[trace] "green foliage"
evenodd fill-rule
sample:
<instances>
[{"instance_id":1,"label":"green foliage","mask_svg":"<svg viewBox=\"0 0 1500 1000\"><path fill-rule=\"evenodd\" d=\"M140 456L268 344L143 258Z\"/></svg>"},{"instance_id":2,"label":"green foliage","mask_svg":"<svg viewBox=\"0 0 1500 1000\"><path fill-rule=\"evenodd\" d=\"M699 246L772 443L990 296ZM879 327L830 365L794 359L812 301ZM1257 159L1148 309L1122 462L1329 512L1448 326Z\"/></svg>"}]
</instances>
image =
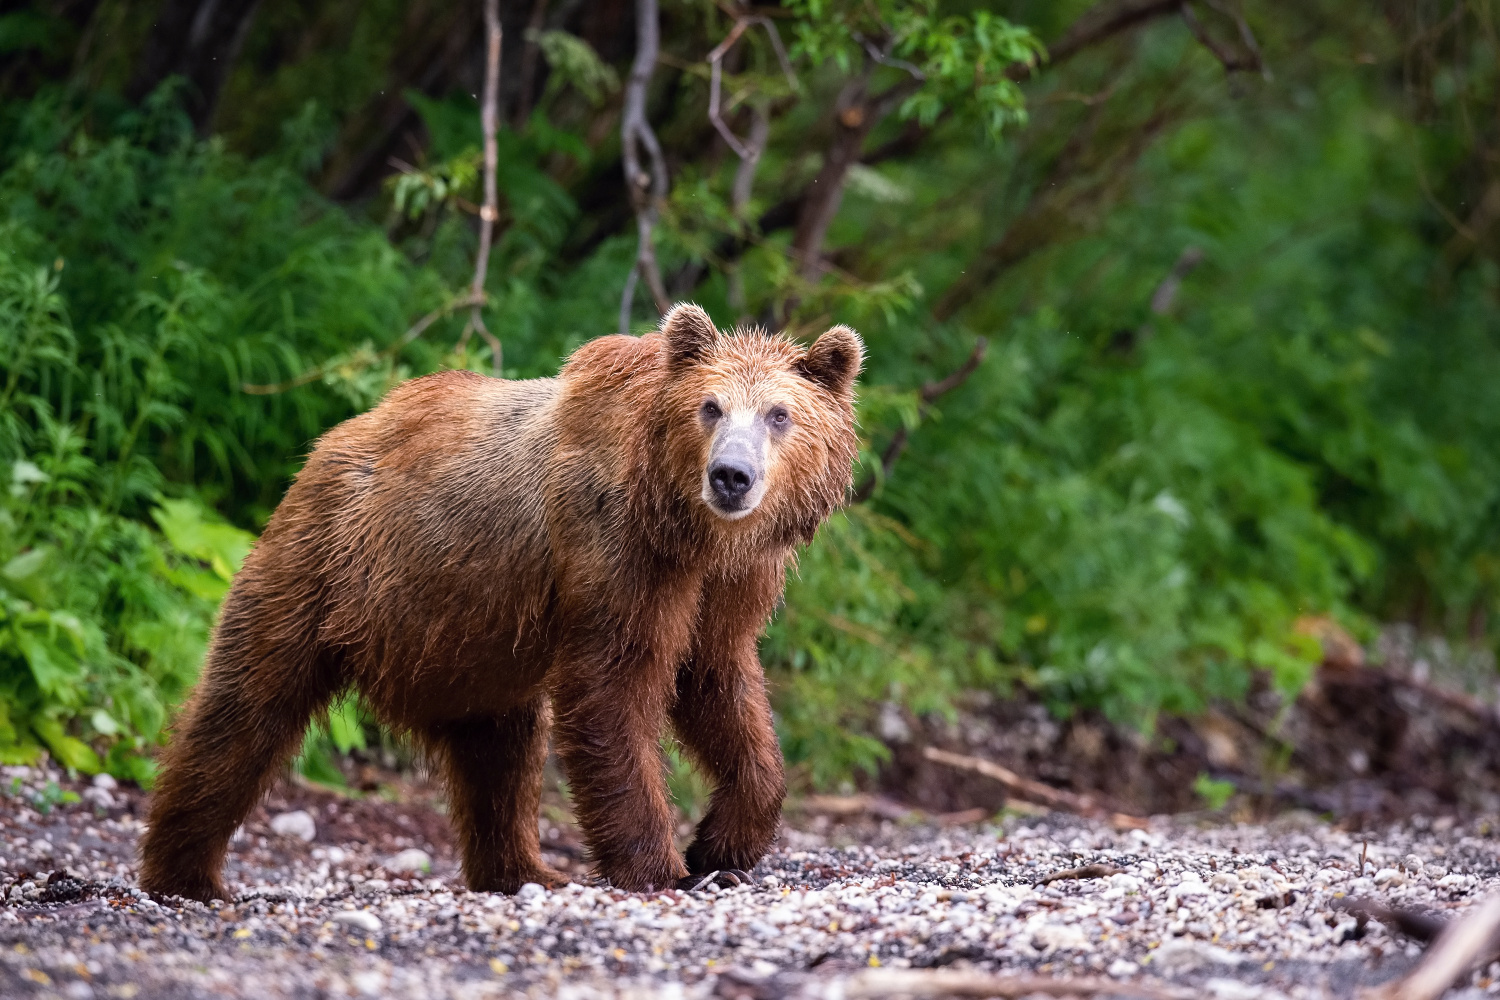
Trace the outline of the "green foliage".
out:
<instances>
[{"instance_id":1,"label":"green foliage","mask_svg":"<svg viewBox=\"0 0 1500 1000\"><path fill-rule=\"evenodd\" d=\"M803 553L762 648L788 759L819 786L879 765L881 703L941 713L956 690L1029 691L1061 714L1090 705L1131 726L1242 695L1259 672L1287 694L1304 683L1320 651L1292 625L1303 615L1331 615L1359 632L1398 618L1493 650L1500 596L1500 354L1496 244L1468 214L1482 205L1494 154L1473 122L1494 102L1493 52L1481 44L1412 74L1394 16L1325 1L1256 27L1275 79L1230 78L1175 17L1152 20L1053 66L1033 34L1060 38L1076 5L1012 4L1005 18L971 2L795 0L776 21L804 87L788 81L761 26L744 34L723 76L725 118L743 135L747 107L773 121L747 207L731 197L739 162L707 141L705 53L724 38L728 18L705 4L670 8L649 109L673 172L656 249L673 294L699 301L724 325L764 317L808 338L834 321L855 325L870 349L858 405L871 498L831 520ZM404 347L399 335L471 280L481 144L473 92L421 92L397 72L406 4L274 3L248 36L208 140L195 135L170 84L136 108L108 93L49 87L0 104L0 615L0 760L23 760L45 749L73 768L149 776L144 757L195 674L216 602L315 437L409 376L447 366L490 367L478 339L456 350L463 316L445 316ZM500 214L483 312L513 377L549 376L579 343L613 329L636 242L620 183L613 101L629 49L550 30L532 36L551 75L524 128L499 131ZM836 94L857 91L890 117L869 124L868 159L850 170L818 269L806 267L789 231L824 158ZM315 185L365 151L392 87L419 115L425 147L365 204L331 205ZM336 760L372 735L371 722L346 700L309 733L300 767L316 780L341 781ZM52 53L71 36L48 16L0 17L0 49ZM925 405L918 389L955 371L980 335L991 342L987 360L962 384ZM1165 279L1190 246L1204 259L1158 307ZM703 792L673 756L673 793L691 811ZM879 460L898 429L909 437L887 476ZM633 325L656 323L641 297Z\"/></svg>"},{"instance_id":2,"label":"green foliage","mask_svg":"<svg viewBox=\"0 0 1500 1000\"><path fill-rule=\"evenodd\" d=\"M49 266L27 258L25 234L13 226L0 231L0 370L5 380L0 395L0 466L8 471L8 487L0 496L0 761L28 762L44 747L67 768L93 774L106 767L122 777L149 780L150 763L139 754L159 737L170 707L181 699L201 659L213 610L249 546L251 535L218 520L194 500L161 498L150 511L161 531L118 512L123 500L149 493L156 482L154 467L141 463L132 448L149 422L162 418L161 375L148 358L143 377L132 382L129 360L92 374L95 393L76 423L60 421L54 394L73 380L86 378L79 364L78 343L58 291L60 260ZM111 461L99 462L91 442L108 440Z\"/></svg>"},{"instance_id":3,"label":"green foliage","mask_svg":"<svg viewBox=\"0 0 1500 1000\"><path fill-rule=\"evenodd\" d=\"M553 73L548 84L549 95L557 92L562 86L571 85L595 108L620 88L619 74L609 65L601 61L593 48L581 38L560 30L543 31L527 30L526 39L538 45Z\"/></svg>"},{"instance_id":4,"label":"green foliage","mask_svg":"<svg viewBox=\"0 0 1500 1000\"><path fill-rule=\"evenodd\" d=\"M1221 811L1237 791L1236 785L1229 781L1215 779L1206 773L1200 773L1195 779L1193 786L1194 793L1200 797L1209 811Z\"/></svg>"},{"instance_id":5,"label":"green foliage","mask_svg":"<svg viewBox=\"0 0 1500 1000\"><path fill-rule=\"evenodd\" d=\"M942 16L937 0L864 2L833 0L798 0L788 5L798 18L792 54L816 64L829 59L846 75L873 53L893 72L907 74L916 86L901 104L900 115L930 125L945 111L975 112L991 138L997 138L1008 123L1025 123L1025 100L1020 88L1006 73L1013 64L1034 65L1045 51L1032 32L984 9L967 16Z\"/></svg>"}]
</instances>

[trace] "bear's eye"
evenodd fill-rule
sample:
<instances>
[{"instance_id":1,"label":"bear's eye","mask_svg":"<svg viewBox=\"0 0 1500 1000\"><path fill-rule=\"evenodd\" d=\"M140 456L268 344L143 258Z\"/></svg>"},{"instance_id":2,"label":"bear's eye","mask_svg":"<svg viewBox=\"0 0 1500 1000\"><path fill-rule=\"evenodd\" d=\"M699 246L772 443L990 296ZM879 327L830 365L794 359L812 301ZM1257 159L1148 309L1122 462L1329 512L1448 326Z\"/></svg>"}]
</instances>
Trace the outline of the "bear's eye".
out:
<instances>
[{"instance_id":1,"label":"bear's eye","mask_svg":"<svg viewBox=\"0 0 1500 1000\"><path fill-rule=\"evenodd\" d=\"M714 421L722 417L722 410L715 400L709 399L702 404L700 412L705 420Z\"/></svg>"},{"instance_id":2,"label":"bear's eye","mask_svg":"<svg viewBox=\"0 0 1500 1000\"><path fill-rule=\"evenodd\" d=\"M790 425L791 420L789 412L785 407L778 406L771 409L767 415L767 419L772 428L780 430L784 429Z\"/></svg>"}]
</instances>

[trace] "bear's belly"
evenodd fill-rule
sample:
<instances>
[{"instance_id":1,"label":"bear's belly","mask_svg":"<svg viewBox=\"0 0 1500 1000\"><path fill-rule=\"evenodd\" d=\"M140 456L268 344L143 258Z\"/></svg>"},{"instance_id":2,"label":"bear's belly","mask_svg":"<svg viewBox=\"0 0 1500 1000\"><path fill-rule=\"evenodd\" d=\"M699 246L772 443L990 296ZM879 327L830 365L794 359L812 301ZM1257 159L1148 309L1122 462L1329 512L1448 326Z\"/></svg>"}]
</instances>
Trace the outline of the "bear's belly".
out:
<instances>
[{"instance_id":1,"label":"bear's belly","mask_svg":"<svg viewBox=\"0 0 1500 1000\"><path fill-rule=\"evenodd\" d=\"M420 643L401 642L388 644L379 656L372 650L356 658L352 680L369 706L382 721L403 729L418 729L438 723L477 716L498 716L543 695L547 671L553 656L553 642L543 631L517 636L514 630L477 635L472 625L460 634L432 634L437 630L429 628Z\"/></svg>"}]
</instances>

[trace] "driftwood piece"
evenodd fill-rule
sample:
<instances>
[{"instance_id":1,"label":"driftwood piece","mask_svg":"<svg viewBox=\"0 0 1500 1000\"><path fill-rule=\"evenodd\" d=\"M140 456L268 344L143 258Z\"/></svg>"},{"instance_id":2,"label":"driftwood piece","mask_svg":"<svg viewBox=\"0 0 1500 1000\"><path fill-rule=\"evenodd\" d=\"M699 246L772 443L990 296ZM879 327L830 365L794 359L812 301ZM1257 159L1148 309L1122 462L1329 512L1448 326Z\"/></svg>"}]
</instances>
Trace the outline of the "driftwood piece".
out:
<instances>
[{"instance_id":1,"label":"driftwood piece","mask_svg":"<svg viewBox=\"0 0 1500 1000\"><path fill-rule=\"evenodd\" d=\"M1436 1000L1460 977L1494 952L1497 934L1500 930L1500 893L1489 897L1464 916L1448 925L1428 949L1415 969L1396 982L1365 994L1371 1000Z\"/></svg>"},{"instance_id":2,"label":"driftwood piece","mask_svg":"<svg viewBox=\"0 0 1500 1000\"><path fill-rule=\"evenodd\" d=\"M1161 984L1115 980L1098 977L1060 978L1030 974L996 974L966 970L913 970L880 968L864 970L840 977L799 974L785 974L762 978L736 970L723 973L714 987L716 996L744 1000L871 1000L898 997L974 997L1017 998L1034 996L1098 998L1115 997L1136 1000L1198 1000L1200 992Z\"/></svg>"}]
</instances>

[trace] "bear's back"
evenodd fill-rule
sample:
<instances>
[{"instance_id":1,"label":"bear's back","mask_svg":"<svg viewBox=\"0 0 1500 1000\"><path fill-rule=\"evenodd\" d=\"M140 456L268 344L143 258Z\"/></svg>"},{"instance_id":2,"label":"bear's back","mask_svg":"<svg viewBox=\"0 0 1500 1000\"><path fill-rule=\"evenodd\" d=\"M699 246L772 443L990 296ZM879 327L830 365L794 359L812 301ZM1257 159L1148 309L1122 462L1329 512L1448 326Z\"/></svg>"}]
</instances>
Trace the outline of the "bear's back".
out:
<instances>
[{"instance_id":1,"label":"bear's back","mask_svg":"<svg viewBox=\"0 0 1500 1000\"><path fill-rule=\"evenodd\" d=\"M378 673L402 661L422 673L427 650L442 648L449 668L475 636L489 636L508 649L543 619L553 582L541 491L547 463L557 439L552 416L558 389L556 379L502 380L464 371L446 371L397 386L379 406L332 429L319 442L266 534L269 543L290 531L319 549L316 568L327 600L322 639L345 646Z\"/></svg>"}]
</instances>

